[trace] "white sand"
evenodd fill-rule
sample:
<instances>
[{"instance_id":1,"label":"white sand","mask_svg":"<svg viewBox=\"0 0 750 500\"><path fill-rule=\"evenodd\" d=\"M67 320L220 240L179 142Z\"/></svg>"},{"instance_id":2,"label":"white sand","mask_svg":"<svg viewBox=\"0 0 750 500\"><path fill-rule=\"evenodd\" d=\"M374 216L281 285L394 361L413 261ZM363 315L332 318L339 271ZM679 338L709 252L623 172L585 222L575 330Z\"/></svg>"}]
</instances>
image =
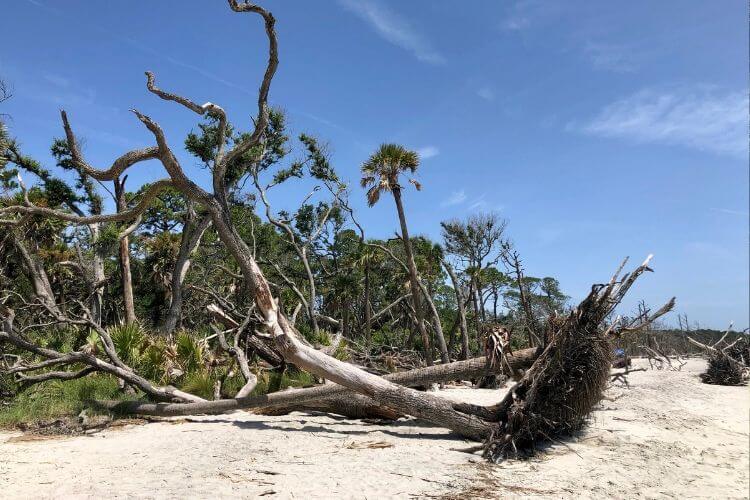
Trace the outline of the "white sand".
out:
<instances>
[{"instance_id":1,"label":"white sand","mask_svg":"<svg viewBox=\"0 0 750 500\"><path fill-rule=\"evenodd\" d=\"M321 498L400 498L448 495L458 498L537 497L561 498L580 497L654 498L665 497L748 498L748 435L749 389L702 385L696 377L705 364L693 359L681 372L653 371L632 373L630 389L612 388L607 395L616 401L605 401L595 413L591 426L575 440L552 446L537 459L489 465L476 456L452 450L471 445L444 430L416 421L402 421L388 426L321 415L294 414L274 418L243 413L195 418L195 422L147 424L108 430L91 436L34 441L11 440L19 434L0 433L0 498L214 498L218 497ZM452 399L488 404L497 401L504 392L455 388L439 393ZM367 443L385 445L389 448L369 448Z\"/></svg>"}]
</instances>

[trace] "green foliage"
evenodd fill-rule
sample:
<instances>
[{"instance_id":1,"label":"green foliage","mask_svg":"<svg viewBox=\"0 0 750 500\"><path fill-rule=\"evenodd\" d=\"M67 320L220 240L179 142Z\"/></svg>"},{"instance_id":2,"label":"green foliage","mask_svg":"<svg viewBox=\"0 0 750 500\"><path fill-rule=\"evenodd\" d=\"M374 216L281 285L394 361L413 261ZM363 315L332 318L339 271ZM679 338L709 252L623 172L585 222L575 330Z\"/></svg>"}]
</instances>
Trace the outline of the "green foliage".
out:
<instances>
[{"instance_id":1,"label":"green foliage","mask_svg":"<svg viewBox=\"0 0 750 500\"><path fill-rule=\"evenodd\" d=\"M171 363L168 351L168 347L165 341L161 339L153 340L143 351L140 360L140 366L143 376L158 383L167 383L169 376L168 374Z\"/></svg>"},{"instance_id":2,"label":"green foliage","mask_svg":"<svg viewBox=\"0 0 750 500\"><path fill-rule=\"evenodd\" d=\"M363 164L361 168L362 175L361 186L368 189L367 194L368 205L373 206L378 202L382 193L400 189L399 177L405 173L415 173L419 165L419 156L416 152L408 150L402 146L395 144L383 144ZM421 185L413 179L408 180L415 185L417 189L421 189Z\"/></svg>"},{"instance_id":3,"label":"green foliage","mask_svg":"<svg viewBox=\"0 0 750 500\"><path fill-rule=\"evenodd\" d=\"M197 371L202 367L204 351L202 345L192 336L187 331L181 331L176 338L176 349L177 361L185 372L192 372Z\"/></svg>"},{"instance_id":4,"label":"green foliage","mask_svg":"<svg viewBox=\"0 0 750 500\"><path fill-rule=\"evenodd\" d=\"M115 346L116 352L123 362L134 367L140 365L142 353L146 347L146 337L144 332L140 325L136 323L124 324L109 328L109 333Z\"/></svg>"},{"instance_id":5,"label":"green foliage","mask_svg":"<svg viewBox=\"0 0 750 500\"><path fill-rule=\"evenodd\" d=\"M187 374L181 384L181 388L182 390L206 399L213 399L214 385L216 378L213 374L205 370L200 370L196 371L193 371Z\"/></svg>"},{"instance_id":6,"label":"green foliage","mask_svg":"<svg viewBox=\"0 0 750 500\"><path fill-rule=\"evenodd\" d=\"M20 423L31 422L79 414L85 407L85 401L99 399L131 399L119 392L117 381L114 377L98 374L71 381L52 381L33 386L17 395L8 406L0 406L0 426L10 426Z\"/></svg>"},{"instance_id":7,"label":"green foliage","mask_svg":"<svg viewBox=\"0 0 750 500\"><path fill-rule=\"evenodd\" d=\"M103 256L112 254L116 252L119 244L119 235L123 228L122 225L115 223L110 223L101 226L97 239L92 242L92 247L98 254Z\"/></svg>"}]
</instances>

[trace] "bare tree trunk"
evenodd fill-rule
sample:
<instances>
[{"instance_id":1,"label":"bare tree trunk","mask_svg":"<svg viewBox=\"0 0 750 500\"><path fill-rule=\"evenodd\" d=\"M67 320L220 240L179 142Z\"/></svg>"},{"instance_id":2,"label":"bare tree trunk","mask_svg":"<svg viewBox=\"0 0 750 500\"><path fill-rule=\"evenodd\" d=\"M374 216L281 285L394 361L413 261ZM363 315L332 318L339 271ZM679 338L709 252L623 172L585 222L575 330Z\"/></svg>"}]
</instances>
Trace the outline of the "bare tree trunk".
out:
<instances>
[{"instance_id":1,"label":"bare tree trunk","mask_svg":"<svg viewBox=\"0 0 750 500\"><path fill-rule=\"evenodd\" d=\"M163 328L164 332L169 335L173 333L181 321L183 297L183 283L191 264L191 257L199 245L203 235L212 222L210 216L203 216L197 222L191 215L185 225L178 255L176 260L171 279L171 300L169 309L167 313Z\"/></svg>"},{"instance_id":2,"label":"bare tree trunk","mask_svg":"<svg viewBox=\"0 0 750 500\"><path fill-rule=\"evenodd\" d=\"M98 326L102 324L104 304L104 292L102 284L106 279L104 268L104 261L101 255L95 249L92 253L92 266L94 286L97 287L92 291L91 306L92 319ZM100 223L89 225L91 235L93 240L96 240L100 232Z\"/></svg>"},{"instance_id":3,"label":"bare tree trunk","mask_svg":"<svg viewBox=\"0 0 750 500\"><path fill-rule=\"evenodd\" d=\"M469 340L464 303L464 299L460 289L460 285L454 271L448 262L444 260L442 263L450 278L455 292L459 318L459 325L462 337L462 359L469 359Z\"/></svg>"},{"instance_id":4,"label":"bare tree trunk","mask_svg":"<svg viewBox=\"0 0 750 500\"><path fill-rule=\"evenodd\" d=\"M238 398L194 404L156 404L139 401L125 402L116 401L104 403L110 410L116 408L127 413L173 416L205 413L209 414L222 413L241 409L260 408L269 409L270 414L274 409L290 411L292 407L296 409L315 409L314 405L307 407L306 403L313 402L317 406L333 400L339 401L356 396L350 390L339 385L330 383L310 388L294 389L248 398ZM381 379L407 387L414 387L460 380L476 379L486 375L503 373L504 362L516 373L527 370L541 353L541 349L533 348L506 354L503 363L489 364L487 357L481 357L386 375ZM367 398L360 403L341 410L345 411L362 405L386 408L390 406L377 404L371 398ZM327 403L325 411L338 413L333 405Z\"/></svg>"},{"instance_id":5,"label":"bare tree trunk","mask_svg":"<svg viewBox=\"0 0 750 500\"><path fill-rule=\"evenodd\" d=\"M364 309L365 323L364 328L366 349L369 356L369 351L371 347L372 339L372 334L371 330L372 326L372 311L370 301L370 276L369 263L365 263L364 292Z\"/></svg>"},{"instance_id":6,"label":"bare tree trunk","mask_svg":"<svg viewBox=\"0 0 750 500\"><path fill-rule=\"evenodd\" d=\"M516 251L505 257L507 263L509 263L515 273L517 285L519 289L519 297L524 314L529 346L532 347L536 344L535 340L539 338L536 333L535 319L528 298L523 280L523 272L520 260Z\"/></svg>"},{"instance_id":7,"label":"bare tree trunk","mask_svg":"<svg viewBox=\"0 0 750 500\"><path fill-rule=\"evenodd\" d=\"M400 188L394 187L392 191L398 214L401 230L401 236L404 246L409 273L412 296L412 302L415 312L418 330L422 340L427 366L433 365L431 343L425 326L424 313L421 305L419 280L405 217L401 196Z\"/></svg>"},{"instance_id":8,"label":"bare tree trunk","mask_svg":"<svg viewBox=\"0 0 750 500\"><path fill-rule=\"evenodd\" d=\"M479 309L481 317L482 322L486 322L486 316L485 303L481 281L480 275L476 279L477 281L476 286L478 301Z\"/></svg>"},{"instance_id":9,"label":"bare tree trunk","mask_svg":"<svg viewBox=\"0 0 750 500\"><path fill-rule=\"evenodd\" d=\"M482 336L481 321L477 297L476 278L472 276L471 284L469 290L472 301L474 313L475 332L477 344L481 349L482 343Z\"/></svg>"},{"instance_id":10,"label":"bare tree trunk","mask_svg":"<svg viewBox=\"0 0 750 500\"><path fill-rule=\"evenodd\" d=\"M119 239L119 259L123 292L123 299L125 314L125 324L133 324L136 320L134 304L130 261L129 240L128 235ZM126 175L122 182L118 178L114 178L116 204L118 212L126 211L127 207L124 188L127 177Z\"/></svg>"},{"instance_id":11,"label":"bare tree trunk","mask_svg":"<svg viewBox=\"0 0 750 500\"><path fill-rule=\"evenodd\" d=\"M455 431L472 439L483 439L490 434L491 426L474 416L454 410L452 403L442 398L403 387L325 354L301 342L296 331L278 309L268 284L247 246L229 221L229 211L221 208L221 203L213 199L209 206L217 232L242 269L247 288L254 296L257 309L264 317L267 331L271 334L279 351L283 354L285 360L322 378L344 386L369 397L378 403L402 413L427 420Z\"/></svg>"},{"instance_id":12,"label":"bare tree trunk","mask_svg":"<svg viewBox=\"0 0 750 500\"><path fill-rule=\"evenodd\" d=\"M432 298L425 286L420 282L421 289L424 294L426 302L430 308L433 318L433 325L438 343L442 363L450 363L450 359L439 314Z\"/></svg>"},{"instance_id":13,"label":"bare tree trunk","mask_svg":"<svg viewBox=\"0 0 750 500\"><path fill-rule=\"evenodd\" d=\"M12 241L27 271L27 276L30 280L34 289L34 294L48 309L56 314L60 314L61 312L56 302L47 273L42 264L35 255L30 252L20 232L21 228L10 227L9 230Z\"/></svg>"}]
</instances>

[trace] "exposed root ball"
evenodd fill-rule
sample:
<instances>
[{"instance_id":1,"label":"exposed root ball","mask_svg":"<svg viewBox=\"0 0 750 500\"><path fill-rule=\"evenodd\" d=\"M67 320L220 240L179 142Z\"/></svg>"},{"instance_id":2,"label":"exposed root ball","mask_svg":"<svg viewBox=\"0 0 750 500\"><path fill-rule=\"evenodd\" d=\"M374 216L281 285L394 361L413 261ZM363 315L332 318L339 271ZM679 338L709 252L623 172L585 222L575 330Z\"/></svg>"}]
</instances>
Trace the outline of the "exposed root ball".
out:
<instances>
[{"instance_id":1,"label":"exposed root ball","mask_svg":"<svg viewBox=\"0 0 750 500\"><path fill-rule=\"evenodd\" d=\"M600 401L608 381L613 355L610 339L619 321L607 326L606 320L639 276L649 270L650 255L637 269L618 280L623 263L608 284L595 285L585 300L565 317L552 317L547 320L544 337L549 340L543 352L521 379L498 405L488 409L491 419L498 422L492 434L485 444L485 456L495 462L510 457L523 457L532 453L537 445L574 432L582 427L594 406ZM671 309L675 303L673 299L642 323L647 324ZM640 326L628 325L626 329L637 330Z\"/></svg>"},{"instance_id":2,"label":"exposed root ball","mask_svg":"<svg viewBox=\"0 0 750 500\"><path fill-rule=\"evenodd\" d=\"M718 350L711 353L708 358L708 367L706 371L699 376L704 383L710 384L734 386L745 385L750 374L750 369L747 364L750 357L750 343L745 340L740 340L729 348L722 351Z\"/></svg>"},{"instance_id":3,"label":"exposed root ball","mask_svg":"<svg viewBox=\"0 0 750 500\"><path fill-rule=\"evenodd\" d=\"M599 402L607 383L612 358L610 341L598 330L598 324L587 325L591 330L574 330L563 327L524 378L501 404L508 408L502 415L495 434L488 443L486 455L495 461L510 457L522 457L531 454L538 442L553 440L558 436L567 435L581 428L594 405Z\"/></svg>"}]
</instances>

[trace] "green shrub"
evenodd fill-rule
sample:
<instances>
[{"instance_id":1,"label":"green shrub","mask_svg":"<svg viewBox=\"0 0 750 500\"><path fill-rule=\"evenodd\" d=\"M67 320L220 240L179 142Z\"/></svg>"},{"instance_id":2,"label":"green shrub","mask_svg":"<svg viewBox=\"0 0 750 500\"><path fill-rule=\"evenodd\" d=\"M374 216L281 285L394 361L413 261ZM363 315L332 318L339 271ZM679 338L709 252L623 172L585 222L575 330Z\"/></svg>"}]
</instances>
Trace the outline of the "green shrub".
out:
<instances>
[{"instance_id":1,"label":"green shrub","mask_svg":"<svg viewBox=\"0 0 750 500\"><path fill-rule=\"evenodd\" d=\"M178 334L176 338L176 347L177 361L186 373L199 370L203 364L203 348L201 344L189 334L184 331Z\"/></svg>"},{"instance_id":2,"label":"green shrub","mask_svg":"<svg viewBox=\"0 0 750 500\"><path fill-rule=\"evenodd\" d=\"M101 374L97 374L80 379L68 381L51 381L33 386L17 394L8 406L0 408L0 426L11 426L19 423L36 421L76 415L85 407L85 401L95 399L129 399L119 391L117 380L113 377Z\"/></svg>"},{"instance_id":3,"label":"green shrub","mask_svg":"<svg viewBox=\"0 0 750 500\"><path fill-rule=\"evenodd\" d=\"M146 348L146 335L141 326L136 323L115 326L110 328L108 332L115 346L115 350L124 363L134 367L134 368L140 364L142 351Z\"/></svg>"},{"instance_id":4,"label":"green shrub","mask_svg":"<svg viewBox=\"0 0 750 500\"><path fill-rule=\"evenodd\" d=\"M214 388L214 384L217 379L214 375L204 370L196 371L186 374L181 385L181 389L184 391L206 399L213 399Z\"/></svg>"}]
</instances>

